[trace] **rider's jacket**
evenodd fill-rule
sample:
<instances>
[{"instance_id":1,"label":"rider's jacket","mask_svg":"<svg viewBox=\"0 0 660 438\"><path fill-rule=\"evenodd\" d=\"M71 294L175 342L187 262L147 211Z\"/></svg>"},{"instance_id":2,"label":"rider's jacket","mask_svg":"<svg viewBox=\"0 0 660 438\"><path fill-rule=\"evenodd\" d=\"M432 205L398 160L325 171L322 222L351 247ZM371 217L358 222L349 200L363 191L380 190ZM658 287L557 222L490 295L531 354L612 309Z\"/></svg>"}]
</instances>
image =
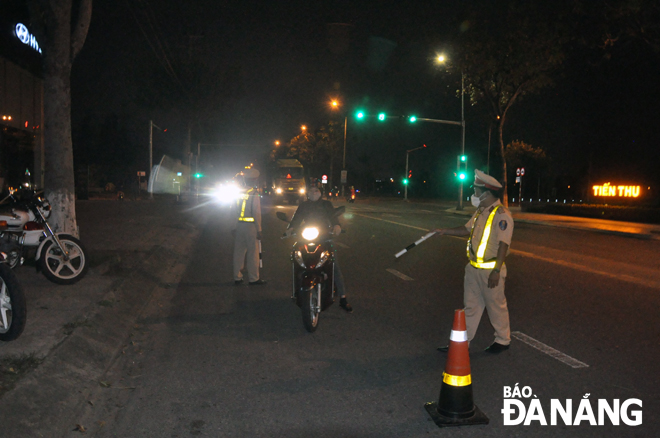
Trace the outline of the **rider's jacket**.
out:
<instances>
[{"instance_id":1,"label":"rider's jacket","mask_svg":"<svg viewBox=\"0 0 660 438\"><path fill-rule=\"evenodd\" d=\"M326 224L332 226L339 225L339 220L334 214L334 207L330 201L320 199L317 201L308 200L300 204L291 221L288 227L290 229L297 229L303 222L308 223L313 223Z\"/></svg>"}]
</instances>

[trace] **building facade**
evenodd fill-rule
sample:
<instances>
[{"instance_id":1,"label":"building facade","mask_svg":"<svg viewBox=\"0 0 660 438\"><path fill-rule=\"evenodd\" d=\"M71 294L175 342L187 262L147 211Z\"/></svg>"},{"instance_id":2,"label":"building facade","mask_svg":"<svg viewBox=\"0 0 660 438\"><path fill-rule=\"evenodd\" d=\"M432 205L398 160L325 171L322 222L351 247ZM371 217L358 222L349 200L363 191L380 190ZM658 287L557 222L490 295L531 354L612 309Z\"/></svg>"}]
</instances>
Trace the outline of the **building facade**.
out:
<instances>
[{"instance_id":1,"label":"building facade","mask_svg":"<svg viewBox=\"0 0 660 438\"><path fill-rule=\"evenodd\" d=\"M0 188L5 189L29 182L39 188L43 188L44 160L43 135L43 89L41 51L37 39L31 32L28 12L24 1L4 0L0 3Z\"/></svg>"}]
</instances>

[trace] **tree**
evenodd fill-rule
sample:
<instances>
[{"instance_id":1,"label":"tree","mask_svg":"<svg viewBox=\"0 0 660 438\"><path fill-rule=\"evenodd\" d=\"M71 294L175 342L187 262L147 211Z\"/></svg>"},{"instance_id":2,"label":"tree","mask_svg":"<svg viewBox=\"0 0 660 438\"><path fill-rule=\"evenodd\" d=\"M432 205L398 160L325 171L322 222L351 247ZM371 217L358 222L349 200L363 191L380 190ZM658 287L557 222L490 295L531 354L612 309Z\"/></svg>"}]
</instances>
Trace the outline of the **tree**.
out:
<instances>
[{"instance_id":1,"label":"tree","mask_svg":"<svg viewBox=\"0 0 660 438\"><path fill-rule=\"evenodd\" d=\"M72 63L84 44L91 20L92 0L35 0L28 0L32 24L40 40L43 52L44 96L44 115L45 193L54 207L49 221L56 230L78 236L78 229L76 219L73 157L71 131L71 75Z\"/></svg>"},{"instance_id":2,"label":"tree","mask_svg":"<svg viewBox=\"0 0 660 438\"><path fill-rule=\"evenodd\" d=\"M463 73L467 92L473 104L484 101L497 125L497 134L501 155L505 157L505 147L503 131L510 108L526 94L535 93L553 84L552 76L564 62L564 46L570 39L569 29L560 15L566 8L556 8L554 1L547 5L536 2L513 1L508 3L496 2L482 2L480 7L474 7L470 27L459 39L452 68ZM503 205L508 206L507 179L507 164L504 158L502 164L503 194Z\"/></svg>"},{"instance_id":3,"label":"tree","mask_svg":"<svg viewBox=\"0 0 660 438\"><path fill-rule=\"evenodd\" d=\"M506 146L504 156L506 163L513 168L525 168L526 173L524 177L529 178L535 175L538 179L540 187L540 179L541 173L546 171L549 164L549 160L544 150L539 147L536 148L531 145L519 140L515 140Z\"/></svg>"}]
</instances>

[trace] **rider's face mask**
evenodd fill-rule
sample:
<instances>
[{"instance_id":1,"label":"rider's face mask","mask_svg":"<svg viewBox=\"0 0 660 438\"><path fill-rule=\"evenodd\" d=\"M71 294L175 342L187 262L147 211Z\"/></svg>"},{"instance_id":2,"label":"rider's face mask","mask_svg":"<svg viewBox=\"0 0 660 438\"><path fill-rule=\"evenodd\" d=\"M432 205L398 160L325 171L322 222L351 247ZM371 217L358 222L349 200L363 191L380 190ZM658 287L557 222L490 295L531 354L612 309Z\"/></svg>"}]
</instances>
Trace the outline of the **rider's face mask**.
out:
<instances>
[{"instance_id":1,"label":"rider's face mask","mask_svg":"<svg viewBox=\"0 0 660 438\"><path fill-rule=\"evenodd\" d=\"M479 208L480 203L488 196L488 192L483 192L480 197L475 194L474 193L471 197L471 203L474 207Z\"/></svg>"},{"instance_id":2,"label":"rider's face mask","mask_svg":"<svg viewBox=\"0 0 660 438\"><path fill-rule=\"evenodd\" d=\"M316 190L309 192L309 199L314 202L319 200L321 198L321 194L320 191Z\"/></svg>"}]
</instances>

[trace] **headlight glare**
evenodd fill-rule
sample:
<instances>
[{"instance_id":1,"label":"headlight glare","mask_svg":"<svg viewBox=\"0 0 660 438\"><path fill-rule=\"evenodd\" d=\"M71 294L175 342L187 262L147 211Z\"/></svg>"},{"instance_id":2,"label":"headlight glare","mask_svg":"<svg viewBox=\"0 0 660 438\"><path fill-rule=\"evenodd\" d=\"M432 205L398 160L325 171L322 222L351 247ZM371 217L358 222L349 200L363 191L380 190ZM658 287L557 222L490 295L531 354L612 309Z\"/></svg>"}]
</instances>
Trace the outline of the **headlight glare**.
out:
<instances>
[{"instance_id":1,"label":"headlight glare","mask_svg":"<svg viewBox=\"0 0 660 438\"><path fill-rule=\"evenodd\" d=\"M318 228L314 227L308 227L304 229L302 233L302 237L307 240L312 240L316 239L319 235L319 231Z\"/></svg>"},{"instance_id":2,"label":"headlight glare","mask_svg":"<svg viewBox=\"0 0 660 438\"><path fill-rule=\"evenodd\" d=\"M277 194L282 194L282 189L280 188L276 188L275 190Z\"/></svg>"}]
</instances>

